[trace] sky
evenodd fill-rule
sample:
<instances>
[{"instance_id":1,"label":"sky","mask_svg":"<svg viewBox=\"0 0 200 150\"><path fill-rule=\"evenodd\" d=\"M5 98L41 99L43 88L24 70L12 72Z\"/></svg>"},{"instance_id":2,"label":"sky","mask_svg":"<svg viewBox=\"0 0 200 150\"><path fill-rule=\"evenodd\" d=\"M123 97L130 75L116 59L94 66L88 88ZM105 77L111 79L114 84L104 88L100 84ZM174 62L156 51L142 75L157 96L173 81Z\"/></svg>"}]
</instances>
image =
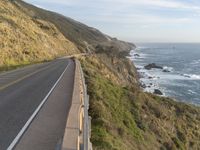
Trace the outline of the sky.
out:
<instances>
[{"instance_id":1,"label":"sky","mask_svg":"<svg viewBox=\"0 0 200 150\"><path fill-rule=\"evenodd\" d=\"M191 42L200 43L200 0L25 0L25 1L33 4L40 7L57 12L93 27L94 27L111 36L124 40L137 43L142 42L174 42L172 43L181 42Z\"/></svg>"}]
</instances>

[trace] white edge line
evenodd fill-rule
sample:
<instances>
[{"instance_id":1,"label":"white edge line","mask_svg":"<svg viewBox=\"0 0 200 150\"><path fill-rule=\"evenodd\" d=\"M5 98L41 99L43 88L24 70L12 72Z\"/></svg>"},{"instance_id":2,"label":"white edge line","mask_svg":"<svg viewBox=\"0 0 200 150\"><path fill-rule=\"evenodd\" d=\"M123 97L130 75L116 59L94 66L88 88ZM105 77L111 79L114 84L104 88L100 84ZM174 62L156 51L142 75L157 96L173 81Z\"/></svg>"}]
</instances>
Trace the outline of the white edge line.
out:
<instances>
[{"instance_id":1,"label":"white edge line","mask_svg":"<svg viewBox=\"0 0 200 150\"><path fill-rule=\"evenodd\" d=\"M68 68L68 66L71 64L69 63L59 78L49 92L46 96L42 101L40 104L29 119L20 131L13 141L9 146L7 149L8 150L12 150L18 142L22 136L25 132L26 130L29 126L40 110L44 104L47 100L50 95L58 83L61 79Z\"/></svg>"}]
</instances>

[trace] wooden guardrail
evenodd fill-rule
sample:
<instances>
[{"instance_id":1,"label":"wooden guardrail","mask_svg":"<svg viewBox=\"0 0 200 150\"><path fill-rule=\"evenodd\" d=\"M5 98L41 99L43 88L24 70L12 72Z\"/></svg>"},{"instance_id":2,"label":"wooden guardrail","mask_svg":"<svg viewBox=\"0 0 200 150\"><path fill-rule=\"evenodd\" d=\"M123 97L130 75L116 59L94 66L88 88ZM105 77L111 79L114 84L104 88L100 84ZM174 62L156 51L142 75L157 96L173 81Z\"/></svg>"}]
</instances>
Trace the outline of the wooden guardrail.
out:
<instances>
[{"instance_id":1,"label":"wooden guardrail","mask_svg":"<svg viewBox=\"0 0 200 150\"><path fill-rule=\"evenodd\" d=\"M72 102L71 107L69 112L64 135L62 145L62 150L92 150L92 145L90 142L91 119L88 115L89 103L89 96L87 95L87 91L85 83L85 81L82 69L79 61L75 59L75 67L74 86L73 91Z\"/></svg>"}]
</instances>

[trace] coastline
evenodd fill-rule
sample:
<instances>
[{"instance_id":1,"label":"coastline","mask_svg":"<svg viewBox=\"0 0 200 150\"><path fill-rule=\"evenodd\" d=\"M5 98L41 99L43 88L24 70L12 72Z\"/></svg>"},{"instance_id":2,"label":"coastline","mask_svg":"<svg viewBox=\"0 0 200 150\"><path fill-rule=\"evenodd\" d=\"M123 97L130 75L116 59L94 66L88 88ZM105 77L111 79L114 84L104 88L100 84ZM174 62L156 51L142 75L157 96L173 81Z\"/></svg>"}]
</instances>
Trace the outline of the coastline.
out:
<instances>
[{"instance_id":1,"label":"coastline","mask_svg":"<svg viewBox=\"0 0 200 150\"><path fill-rule=\"evenodd\" d=\"M137 77L138 71L133 74L127 71L129 77L135 78L137 82L124 85L123 82L117 82L118 80L122 80L125 78L119 78L119 75L124 75L123 69L128 69L129 67L123 65L128 63L129 61L132 68L136 68L134 64L130 59L123 57L117 57L109 56L109 54L98 54L91 57L88 57L82 60L82 64L86 75L86 81L88 84L88 88L90 95L90 113L92 117L92 142L95 149L122 149L133 150L133 146L136 149L146 150L157 149L180 149L185 150L189 148L197 149L199 145L199 139L200 135L196 134L200 130L200 126L196 126L200 123L200 107L186 103L177 101L171 98L158 96L154 94L143 92L139 86ZM126 81L130 81L128 77ZM121 69L117 68L120 66Z\"/></svg>"},{"instance_id":2,"label":"coastline","mask_svg":"<svg viewBox=\"0 0 200 150\"><path fill-rule=\"evenodd\" d=\"M152 83L147 84L147 83L142 80L143 79L145 78L152 79L157 77L153 77L145 73L140 71L141 69L145 69L145 66L140 66L136 65L134 61L133 56L137 57L141 57L140 56L137 52L136 54L135 52L137 48L136 46L136 48L129 51L129 54L127 58L130 60L136 69L136 70L138 77L138 83L140 87L143 91L144 92L149 92L147 93L155 94L160 96L167 97L164 92L161 92L161 89L158 87L157 87ZM158 69L163 69L163 70L165 69L160 66L156 66L161 68ZM159 92L156 94L155 90ZM153 68L153 67L149 69L149 70ZM152 64L147 64L150 65Z\"/></svg>"},{"instance_id":3,"label":"coastline","mask_svg":"<svg viewBox=\"0 0 200 150\"><path fill-rule=\"evenodd\" d=\"M157 58L153 59L154 54L155 53L153 52L160 48L155 49L151 49L151 53L148 52L150 48L146 47L138 47L136 48L131 50L129 53L128 59L133 62L133 64L135 67L138 74L140 87L145 92L149 93L153 93L162 97L165 97L173 99L179 102L183 102L187 104L191 104L196 106L200 106L200 104L197 98L199 97L196 92L197 92L197 88L196 90L194 86L190 88L189 84L187 88L187 84L192 83L190 82L195 83L197 80L199 83L199 76L191 73L191 75L187 74L187 72L178 72L176 67L175 69L173 65L172 65L161 60L158 61ZM183 90L187 90L187 92L183 93L187 96L182 95L181 90L179 95L179 91L179 86L182 86L183 83L183 87L180 87L181 88L186 88ZM188 99L189 96L198 97L195 99L191 99L193 98ZM193 64L196 64L200 62L196 60L195 59ZM178 87L177 90L173 88L177 87ZM170 91L170 90L174 90L175 91ZM175 94L172 92L176 92ZM179 97L180 94L181 96Z\"/></svg>"}]
</instances>

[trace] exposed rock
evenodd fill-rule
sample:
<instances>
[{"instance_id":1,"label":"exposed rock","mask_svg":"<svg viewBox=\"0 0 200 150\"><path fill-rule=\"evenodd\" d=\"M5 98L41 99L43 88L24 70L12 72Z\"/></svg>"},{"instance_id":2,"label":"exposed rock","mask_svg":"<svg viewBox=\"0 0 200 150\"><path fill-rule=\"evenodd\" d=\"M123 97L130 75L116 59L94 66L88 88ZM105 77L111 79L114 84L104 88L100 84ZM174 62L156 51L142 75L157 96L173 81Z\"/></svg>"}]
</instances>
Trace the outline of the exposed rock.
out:
<instances>
[{"instance_id":1,"label":"exposed rock","mask_svg":"<svg viewBox=\"0 0 200 150\"><path fill-rule=\"evenodd\" d=\"M135 57L140 57L140 55L138 54L134 54Z\"/></svg>"},{"instance_id":2,"label":"exposed rock","mask_svg":"<svg viewBox=\"0 0 200 150\"><path fill-rule=\"evenodd\" d=\"M169 70L165 69L163 69L163 72L171 72Z\"/></svg>"},{"instance_id":3,"label":"exposed rock","mask_svg":"<svg viewBox=\"0 0 200 150\"><path fill-rule=\"evenodd\" d=\"M152 64L149 64L143 67L146 68L144 69L151 70L153 68L159 69L163 69L163 67L161 66L156 65L155 63L150 63Z\"/></svg>"},{"instance_id":4,"label":"exposed rock","mask_svg":"<svg viewBox=\"0 0 200 150\"><path fill-rule=\"evenodd\" d=\"M137 70L141 70L141 68L136 68Z\"/></svg>"},{"instance_id":5,"label":"exposed rock","mask_svg":"<svg viewBox=\"0 0 200 150\"><path fill-rule=\"evenodd\" d=\"M164 95L163 94L159 89L154 89L154 94L160 95Z\"/></svg>"},{"instance_id":6,"label":"exposed rock","mask_svg":"<svg viewBox=\"0 0 200 150\"><path fill-rule=\"evenodd\" d=\"M186 74L182 74L180 75L187 78L191 78L191 76Z\"/></svg>"},{"instance_id":7,"label":"exposed rock","mask_svg":"<svg viewBox=\"0 0 200 150\"><path fill-rule=\"evenodd\" d=\"M142 83L140 83L140 87L144 88L145 89L147 87L146 84Z\"/></svg>"}]
</instances>

